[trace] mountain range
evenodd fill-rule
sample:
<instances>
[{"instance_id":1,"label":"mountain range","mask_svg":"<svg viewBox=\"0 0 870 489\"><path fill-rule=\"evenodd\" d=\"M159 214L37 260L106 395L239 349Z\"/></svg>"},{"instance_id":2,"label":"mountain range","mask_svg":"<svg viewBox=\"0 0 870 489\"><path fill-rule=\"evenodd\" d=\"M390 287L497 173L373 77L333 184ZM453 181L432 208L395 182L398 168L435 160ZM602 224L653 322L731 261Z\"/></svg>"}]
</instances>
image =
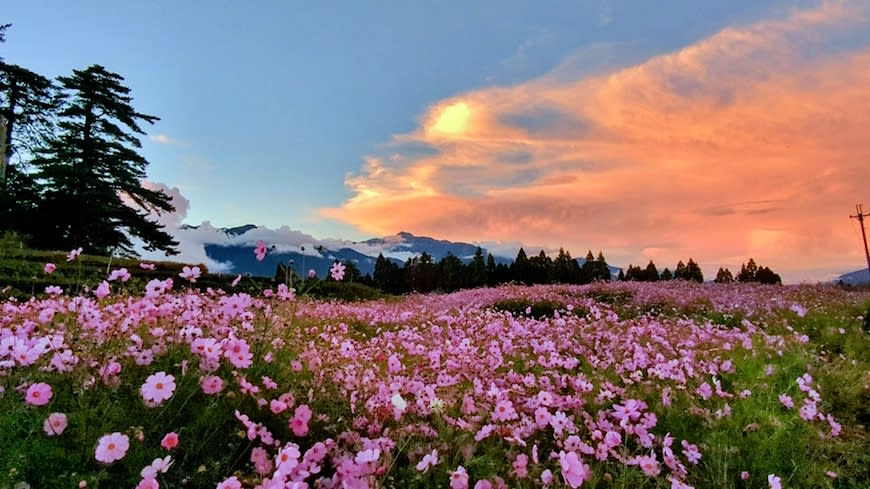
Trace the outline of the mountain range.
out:
<instances>
[{"instance_id":1,"label":"mountain range","mask_svg":"<svg viewBox=\"0 0 870 489\"><path fill-rule=\"evenodd\" d=\"M200 226L182 225L175 234L188 255L192 247L201 248L202 254L198 257L212 272L235 274L250 274L256 276L274 276L278 263L292 263L297 274L304 276L310 269L323 278L336 260L353 263L363 275L373 273L376 260L379 254L401 266L411 257L426 253L431 255L436 262L451 253L467 264L471 261L478 245L462 242L456 242L402 232L392 236L374 238L359 242L334 239L318 240L312 237L285 227L277 230L259 227L251 224L229 228L216 228L207 223ZM508 256L508 251L488 250L482 245L484 256L491 252L496 263L511 264L520 246ZM268 250L263 261L257 261L254 254L255 243L260 240L267 242ZM611 271L614 276L619 273L620 268L611 266ZM538 254L531 250L526 250L530 256ZM582 266L585 256L578 261Z\"/></svg>"}]
</instances>

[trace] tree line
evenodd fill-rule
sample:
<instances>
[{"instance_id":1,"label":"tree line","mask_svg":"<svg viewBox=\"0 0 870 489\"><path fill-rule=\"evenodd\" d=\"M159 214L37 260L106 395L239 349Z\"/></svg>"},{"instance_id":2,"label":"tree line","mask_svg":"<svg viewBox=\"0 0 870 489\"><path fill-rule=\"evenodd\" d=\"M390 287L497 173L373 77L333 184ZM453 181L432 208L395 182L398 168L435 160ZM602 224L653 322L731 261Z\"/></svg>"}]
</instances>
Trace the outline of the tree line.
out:
<instances>
[{"instance_id":1,"label":"tree line","mask_svg":"<svg viewBox=\"0 0 870 489\"><path fill-rule=\"evenodd\" d=\"M700 267L690 258L686 264L679 261L673 273L667 266L660 273L652 259L644 269L639 266L630 265L624 273L620 270L617 280L636 281L651 281L684 280L703 282L704 278ZM752 282L766 284L781 284L781 276L766 267L759 267L751 257L747 263L742 265L741 270L735 277L729 269L720 267L714 280L715 283L743 282L748 283Z\"/></svg>"},{"instance_id":2,"label":"tree line","mask_svg":"<svg viewBox=\"0 0 870 489\"><path fill-rule=\"evenodd\" d=\"M160 250L174 255L178 243L148 215L174 211L170 197L163 192L143 187L148 161L139 153L144 125L155 124L159 117L138 112L132 105L133 99L123 77L98 64L52 79L0 58L0 113L6 124L4 163L0 178L0 231L14 231L25 237L31 247L39 249L68 249L82 247L86 253L106 255L115 252L133 255L133 238L138 239L147 250ZM9 24L0 26L0 42L4 42Z\"/></svg>"},{"instance_id":3,"label":"tree line","mask_svg":"<svg viewBox=\"0 0 870 489\"><path fill-rule=\"evenodd\" d=\"M346 267L344 280L368 285L392 294L401 294L415 292L425 293L435 291L450 292L463 289L514 283L527 285L540 284L583 284L595 281L609 281L611 277L610 269L601 251L596 258L590 250L582 266L565 249L560 249L556 258L549 257L542 249L538 255L529 257L523 248L519 249L516 259L511 264L497 263L493 255L478 247L468 264L451 253L437 261L429 254L425 252L410 258L401 265L379 254L376 260L373 273L363 275L352 262L343 262ZM276 271L276 280L284 281L289 273L295 281L300 279L283 265L279 264Z\"/></svg>"}]
</instances>

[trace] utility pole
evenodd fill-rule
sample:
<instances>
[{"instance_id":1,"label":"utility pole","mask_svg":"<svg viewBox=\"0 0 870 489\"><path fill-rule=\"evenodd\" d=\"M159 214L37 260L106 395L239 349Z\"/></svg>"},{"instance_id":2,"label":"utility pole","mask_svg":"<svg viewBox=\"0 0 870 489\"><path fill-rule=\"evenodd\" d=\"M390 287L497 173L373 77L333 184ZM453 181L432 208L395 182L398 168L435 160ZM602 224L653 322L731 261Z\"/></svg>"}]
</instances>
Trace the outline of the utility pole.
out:
<instances>
[{"instance_id":1,"label":"utility pole","mask_svg":"<svg viewBox=\"0 0 870 489\"><path fill-rule=\"evenodd\" d=\"M0 188L5 188L7 161L7 149L6 145L7 131L7 122L4 116L0 115Z\"/></svg>"},{"instance_id":2,"label":"utility pole","mask_svg":"<svg viewBox=\"0 0 870 489\"><path fill-rule=\"evenodd\" d=\"M866 258L868 266L868 274L870 274L870 251L868 251L868 247L866 235L864 225L864 218L870 216L870 214L864 214L862 208L862 204L857 204L856 207L857 214L853 216L850 216L850 218L857 218L860 224L862 235L865 253Z\"/></svg>"}]
</instances>

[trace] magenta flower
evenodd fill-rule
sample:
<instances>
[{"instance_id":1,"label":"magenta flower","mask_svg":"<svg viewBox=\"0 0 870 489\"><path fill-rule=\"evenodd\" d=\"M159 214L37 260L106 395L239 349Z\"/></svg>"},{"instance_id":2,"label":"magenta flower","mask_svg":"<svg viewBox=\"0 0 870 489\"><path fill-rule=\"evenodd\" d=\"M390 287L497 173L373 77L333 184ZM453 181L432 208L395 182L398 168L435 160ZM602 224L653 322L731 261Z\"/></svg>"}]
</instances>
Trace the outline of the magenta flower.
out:
<instances>
[{"instance_id":1,"label":"magenta flower","mask_svg":"<svg viewBox=\"0 0 870 489\"><path fill-rule=\"evenodd\" d=\"M242 489L241 483L235 475L217 484L216 489Z\"/></svg>"},{"instance_id":2,"label":"magenta flower","mask_svg":"<svg viewBox=\"0 0 870 489\"><path fill-rule=\"evenodd\" d=\"M62 434L68 424L67 418L64 413L51 413L48 418L44 421L43 428L44 432L49 436L54 436Z\"/></svg>"},{"instance_id":3,"label":"magenta flower","mask_svg":"<svg viewBox=\"0 0 870 489\"><path fill-rule=\"evenodd\" d=\"M469 485L469 478L467 473L463 466L459 465L455 471L451 472L450 477L450 489L468 489Z\"/></svg>"},{"instance_id":4,"label":"magenta flower","mask_svg":"<svg viewBox=\"0 0 870 489\"><path fill-rule=\"evenodd\" d=\"M102 436L95 451L95 457L97 461L108 464L124 458L129 447L129 439L127 435L123 435L118 432Z\"/></svg>"},{"instance_id":5,"label":"magenta flower","mask_svg":"<svg viewBox=\"0 0 870 489\"><path fill-rule=\"evenodd\" d=\"M174 376L165 374L163 371L150 375L140 389L140 393L145 401L154 405L158 405L172 396L176 387Z\"/></svg>"},{"instance_id":6,"label":"magenta flower","mask_svg":"<svg viewBox=\"0 0 870 489\"><path fill-rule=\"evenodd\" d=\"M171 450L177 447L179 442L179 435L175 432L167 433L161 441L161 447L166 450Z\"/></svg>"},{"instance_id":7,"label":"magenta flower","mask_svg":"<svg viewBox=\"0 0 870 489\"><path fill-rule=\"evenodd\" d=\"M572 488L576 488L582 485L588 478L590 474L590 467L582 462L579 458L576 452L570 452L560 451L559 456L559 461L562 475L568 485Z\"/></svg>"},{"instance_id":8,"label":"magenta flower","mask_svg":"<svg viewBox=\"0 0 870 489\"><path fill-rule=\"evenodd\" d=\"M50 263L45 263L44 268L44 273L48 274L52 274L56 269L56 265L52 263L48 262Z\"/></svg>"},{"instance_id":9,"label":"magenta flower","mask_svg":"<svg viewBox=\"0 0 870 489\"><path fill-rule=\"evenodd\" d=\"M256 243L254 251L257 261L262 261L267 253L266 243L262 240L260 240Z\"/></svg>"},{"instance_id":10,"label":"magenta flower","mask_svg":"<svg viewBox=\"0 0 870 489\"><path fill-rule=\"evenodd\" d=\"M66 260L68 262L75 260L82 252L83 250L80 246L79 248L71 250L68 254Z\"/></svg>"},{"instance_id":11,"label":"magenta flower","mask_svg":"<svg viewBox=\"0 0 870 489\"><path fill-rule=\"evenodd\" d=\"M421 461L416 464L416 470L423 473L427 472L429 468L437 464L438 462L438 454L437 449L433 449L431 453L424 455Z\"/></svg>"},{"instance_id":12,"label":"magenta flower","mask_svg":"<svg viewBox=\"0 0 870 489\"><path fill-rule=\"evenodd\" d=\"M308 277L312 279L316 277L317 275L316 271L313 269L309 269L308 273Z\"/></svg>"},{"instance_id":13,"label":"magenta flower","mask_svg":"<svg viewBox=\"0 0 870 489\"><path fill-rule=\"evenodd\" d=\"M151 477L147 477L140 480L135 489L159 489L159 483L155 478Z\"/></svg>"},{"instance_id":14,"label":"magenta flower","mask_svg":"<svg viewBox=\"0 0 870 489\"><path fill-rule=\"evenodd\" d=\"M211 375L213 376L207 376L202 378L200 383L204 393L207 395L213 395L217 394L221 392L223 388L223 381L220 377Z\"/></svg>"},{"instance_id":15,"label":"magenta flower","mask_svg":"<svg viewBox=\"0 0 870 489\"><path fill-rule=\"evenodd\" d=\"M340 281L343 279L345 272L345 265L337 261L330 267L330 274L335 281Z\"/></svg>"},{"instance_id":16,"label":"magenta flower","mask_svg":"<svg viewBox=\"0 0 870 489\"><path fill-rule=\"evenodd\" d=\"M53 395L52 389L50 385L45 383L39 382L41 383L35 383L29 386L25 395L25 400L27 404L35 406L43 406L49 403Z\"/></svg>"},{"instance_id":17,"label":"magenta flower","mask_svg":"<svg viewBox=\"0 0 870 489\"><path fill-rule=\"evenodd\" d=\"M181 273L179 273L179 276L187 280L191 283L195 283L197 278L201 277L201 269L197 266L192 267L184 266Z\"/></svg>"},{"instance_id":18,"label":"magenta flower","mask_svg":"<svg viewBox=\"0 0 870 489\"><path fill-rule=\"evenodd\" d=\"M789 395L785 394L780 394L779 396L779 400L783 406L789 409L790 409L794 408L794 404L793 400Z\"/></svg>"},{"instance_id":19,"label":"magenta flower","mask_svg":"<svg viewBox=\"0 0 870 489\"><path fill-rule=\"evenodd\" d=\"M769 474L768 477L769 488L772 489L782 489L781 482L781 478L777 476L774 474Z\"/></svg>"}]
</instances>

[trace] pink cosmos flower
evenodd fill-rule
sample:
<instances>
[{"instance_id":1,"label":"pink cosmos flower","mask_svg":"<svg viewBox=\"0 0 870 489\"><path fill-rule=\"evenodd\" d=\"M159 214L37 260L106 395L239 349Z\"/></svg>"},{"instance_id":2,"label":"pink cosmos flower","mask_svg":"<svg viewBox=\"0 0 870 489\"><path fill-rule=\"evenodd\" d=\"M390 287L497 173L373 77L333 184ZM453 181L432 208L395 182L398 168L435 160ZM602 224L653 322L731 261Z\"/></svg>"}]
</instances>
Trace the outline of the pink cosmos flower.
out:
<instances>
[{"instance_id":1,"label":"pink cosmos flower","mask_svg":"<svg viewBox=\"0 0 870 489\"><path fill-rule=\"evenodd\" d=\"M517 419L518 415L510 400L504 399L497 403L492 415L492 419L495 421L507 421Z\"/></svg>"},{"instance_id":2,"label":"pink cosmos flower","mask_svg":"<svg viewBox=\"0 0 870 489\"><path fill-rule=\"evenodd\" d=\"M553 475L551 469L547 469L542 472L541 477L542 484L545 486L549 486L553 481Z\"/></svg>"},{"instance_id":3,"label":"pink cosmos flower","mask_svg":"<svg viewBox=\"0 0 870 489\"><path fill-rule=\"evenodd\" d=\"M781 478L777 476L774 474L769 474L768 477L769 488L772 489L782 489L781 482Z\"/></svg>"},{"instance_id":4,"label":"pink cosmos flower","mask_svg":"<svg viewBox=\"0 0 870 489\"><path fill-rule=\"evenodd\" d=\"M621 435L614 431L608 431L604 437L604 441L605 445L609 448L613 448L621 444Z\"/></svg>"},{"instance_id":5,"label":"pink cosmos flower","mask_svg":"<svg viewBox=\"0 0 870 489\"><path fill-rule=\"evenodd\" d=\"M267 253L266 243L262 240L260 240L256 243L254 252L256 257L257 261L262 261Z\"/></svg>"},{"instance_id":6,"label":"pink cosmos flower","mask_svg":"<svg viewBox=\"0 0 870 489\"><path fill-rule=\"evenodd\" d=\"M140 263L139 265L141 269L147 270L151 270L152 271L156 268L155 264L147 263Z\"/></svg>"},{"instance_id":7,"label":"pink cosmos flower","mask_svg":"<svg viewBox=\"0 0 870 489\"><path fill-rule=\"evenodd\" d=\"M316 277L317 275L316 271L314 269L310 269L308 272L308 277L312 279Z\"/></svg>"},{"instance_id":8,"label":"pink cosmos flower","mask_svg":"<svg viewBox=\"0 0 870 489\"><path fill-rule=\"evenodd\" d=\"M793 400L789 395L785 394L779 394L779 399L782 405L789 409L790 409L794 408L794 404Z\"/></svg>"},{"instance_id":9,"label":"pink cosmos flower","mask_svg":"<svg viewBox=\"0 0 870 489\"><path fill-rule=\"evenodd\" d=\"M659 475L660 471L659 464L654 454L647 456L638 456L634 459L636 463L646 475L653 477Z\"/></svg>"},{"instance_id":10,"label":"pink cosmos flower","mask_svg":"<svg viewBox=\"0 0 870 489\"><path fill-rule=\"evenodd\" d=\"M234 287L236 287L241 280L242 279L242 275L240 274L231 282L231 286Z\"/></svg>"},{"instance_id":11,"label":"pink cosmos flower","mask_svg":"<svg viewBox=\"0 0 870 489\"><path fill-rule=\"evenodd\" d=\"M64 413L51 413L48 418L44 421L43 430L49 436L54 436L62 434L68 424L67 418Z\"/></svg>"},{"instance_id":12,"label":"pink cosmos flower","mask_svg":"<svg viewBox=\"0 0 870 489\"><path fill-rule=\"evenodd\" d=\"M26 392L25 399L27 404L35 406L42 406L49 403L53 394L51 386L48 384L40 382L41 383L35 383L29 386Z\"/></svg>"},{"instance_id":13,"label":"pink cosmos flower","mask_svg":"<svg viewBox=\"0 0 870 489\"><path fill-rule=\"evenodd\" d=\"M242 489L241 483L235 475L217 484L216 489Z\"/></svg>"},{"instance_id":14,"label":"pink cosmos flower","mask_svg":"<svg viewBox=\"0 0 870 489\"><path fill-rule=\"evenodd\" d=\"M750 475L748 471L742 471L741 474L741 479L745 481L749 479Z\"/></svg>"},{"instance_id":15,"label":"pink cosmos flower","mask_svg":"<svg viewBox=\"0 0 870 489\"><path fill-rule=\"evenodd\" d=\"M63 293L63 289L61 287L54 285L50 286L47 286L45 289L46 294L53 295L59 295Z\"/></svg>"},{"instance_id":16,"label":"pink cosmos flower","mask_svg":"<svg viewBox=\"0 0 870 489\"><path fill-rule=\"evenodd\" d=\"M151 375L147 378L145 383L140 387L140 393L145 401L157 405L170 398L174 392L176 386L174 376L165 373L161 371Z\"/></svg>"},{"instance_id":17,"label":"pink cosmos flower","mask_svg":"<svg viewBox=\"0 0 870 489\"><path fill-rule=\"evenodd\" d=\"M203 392L207 395L213 395L217 394L221 392L223 388L223 381L221 377L216 376L212 375L201 378L201 385Z\"/></svg>"},{"instance_id":18,"label":"pink cosmos flower","mask_svg":"<svg viewBox=\"0 0 870 489\"><path fill-rule=\"evenodd\" d=\"M71 250L68 254L66 260L68 262L75 260L82 252L83 250L80 246L79 248Z\"/></svg>"},{"instance_id":19,"label":"pink cosmos flower","mask_svg":"<svg viewBox=\"0 0 870 489\"><path fill-rule=\"evenodd\" d=\"M56 265L52 263L48 262L50 263L45 263L44 268L44 273L48 274L52 274L56 269Z\"/></svg>"},{"instance_id":20,"label":"pink cosmos flower","mask_svg":"<svg viewBox=\"0 0 870 489\"><path fill-rule=\"evenodd\" d=\"M341 281L343 279L345 272L345 265L337 261L330 267L330 273L331 277L337 281Z\"/></svg>"},{"instance_id":21,"label":"pink cosmos flower","mask_svg":"<svg viewBox=\"0 0 870 489\"><path fill-rule=\"evenodd\" d=\"M297 417L293 417L289 422L289 426L293 432L295 436L300 437L308 436L307 435L309 431L308 422L301 419Z\"/></svg>"},{"instance_id":22,"label":"pink cosmos flower","mask_svg":"<svg viewBox=\"0 0 870 489\"><path fill-rule=\"evenodd\" d=\"M111 289L109 284L106 280L102 281L94 292L94 294L98 299L102 299L106 297L111 294Z\"/></svg>"},{"instance_id":23,"label":"pink cosmos flower","mask_svg":"<svg viewBox=\"0 0 870 489\"><path fill-rule=\"evenodd\" d=\"M567 483L572 489L581 486L588 478L590 474L590 468L580 460L576 452L570 452L560 451L559 456L559 461L562 475Z\"/></svg>"},{"instance_id":24,"label":"pink cosmos flower","mask_svg":"<svg viewBox=\"0 0 870 489\"><path fill-rule=\"evenodd\" d=\"M171 450L177 447L179 442L179 435L175 432L167 433L161 441L161 447L167 450Z\"/></svg>"},{"instance_id":25,"label":"pink cosmos flower","mask_svg":"<svg viewBox=\"0 0 870 489\"><path fill-rule=\"evenodd\" d=\"M100 438L95 453L95 457L97 461L108 464L124 458L129 447L129 439L127 435L123 435L117 431L113 433L106 435Z\"/></svg>"},{"instance_id":26,"label":"pink cosmos flower","mask_svg":"<svg viewBox=\"0 0 870 489\"><path fill-rule=\"evenodd\" d=\"M121 282L125 282L130 281L131 275L126 268L120 268L112 271L108 277L107 281L121 280Z\"/></svg>"},{"instance_id":27,"label":"pink cosmos flower","mask_svg":"<svg viewBox=\"0 0 870 489\"><path fill-rule=\"evenodd\" d=\"M191 283L195 283L197 278L201 277L201 269L197 266L192 267L184 266L181 273L179 273L179 276L186 279Z\"/></svg>"},{"instance_id":28,"label":"pink cosmos flower","mask_svg":"<svg viewBox=\"0 0 870 489\"><path fill-rule=\"evenodd\" d=\"M463 466L459 465L455 471L451 472L450 477L450 489L468 489L469 483L469 478L467 473Z\"/></svg>"},{"instance_id":29,"label":"pink cosmos flower","mask_svg":"<svg viewBox=\"0 0 870 489\"><path fill-rule=\"evenodd\" d=\"M155 478L151 477L146 477L141 480L137 485L135 489L159 489L159 483Z\"/></svg>"},{"instance_id":30,"label":"pink cosmos flower","mask_svg":"<svg viewBox=\"0 0 870 489\"><path fill-rule=\"evenodd\" d=\"M376 448L364 450L356 454L354 461L358 464L365 464L373 462L377 462L380 457L381 453L380 449Z\"/></svg>"},{"instance_id":31,"label":"pink cosmos flower","mask_svg":"<svg viewBox=\"0 0 870 489\"><path fill-rule=\"evenodd\" d=\"M433 449L431 453L425 455L420 462L416 465L416 470L423 473L427 472L429 468L437 464L438 462L438 454L437 449Z\"/></svg>"}]
</instances>

